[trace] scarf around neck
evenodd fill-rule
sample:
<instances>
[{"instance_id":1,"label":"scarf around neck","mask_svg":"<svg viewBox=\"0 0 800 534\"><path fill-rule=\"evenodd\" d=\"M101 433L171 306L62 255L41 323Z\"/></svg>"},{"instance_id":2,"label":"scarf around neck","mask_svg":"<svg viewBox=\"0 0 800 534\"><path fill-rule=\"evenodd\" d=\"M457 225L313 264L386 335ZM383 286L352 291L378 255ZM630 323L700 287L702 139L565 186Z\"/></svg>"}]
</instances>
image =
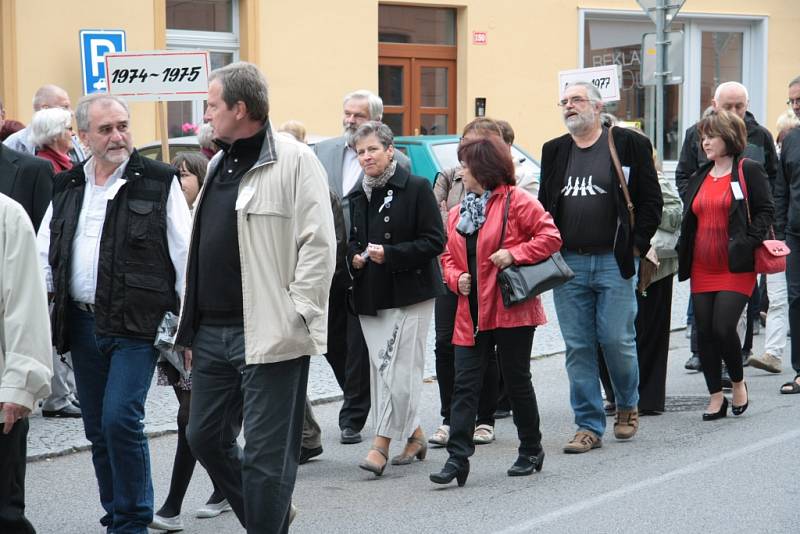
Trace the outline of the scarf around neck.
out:
<instances>
[{"instance_id":1,"label":"scarf around neck","mask_svg":"<svg viewBox=\"0 0 800 534\"><path fill-rule=\"evenodd\" d=\"M392 160L385 170L377 177L373 177L365 174L362 183L362 187L369 201L371 201L372 190L376 188L381 188L385 186L388 181L394 174L396 170L397 164L397 160Z\"/></svg>"},{"instance_id":2,"label":"scarf around neck","mask_svg":"<svg viewBox=\"0 0 800 534\"><path fill-rule=\"evenodd\" d=\"M471 235L479 230L485 222L485 209L491 194L491 190L485 190L483 194L479 196L473 192L467 193L461 203L460 210L460 218L456 228L462 235Z\"/></svg>"}]
</instances>

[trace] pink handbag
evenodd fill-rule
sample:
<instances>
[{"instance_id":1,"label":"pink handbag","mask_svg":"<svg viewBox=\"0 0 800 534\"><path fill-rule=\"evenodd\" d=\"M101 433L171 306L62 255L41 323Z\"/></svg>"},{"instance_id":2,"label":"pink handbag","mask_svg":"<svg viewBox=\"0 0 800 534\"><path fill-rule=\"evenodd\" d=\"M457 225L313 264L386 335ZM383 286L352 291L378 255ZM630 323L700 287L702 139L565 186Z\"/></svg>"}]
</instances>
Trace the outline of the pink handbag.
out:
<instances>
[{"instance_id":1,"label":"pink handbag","mask_svg":"<svg viewBox=\"0 0 800 534\"><path fill-rule=\"evenodd\" d=\"M755 249L754 254L755 272L762 274L777 274L786 270L786 257L792 252L784 242L775 239L774 229L770 226L770 239L763 240L761 245ZM743 162L745 158L739 160L739 176L745 199L748 224L752 223L751 219L748 198L747 186L743 174Z\"/></svg>"}]
</instances>

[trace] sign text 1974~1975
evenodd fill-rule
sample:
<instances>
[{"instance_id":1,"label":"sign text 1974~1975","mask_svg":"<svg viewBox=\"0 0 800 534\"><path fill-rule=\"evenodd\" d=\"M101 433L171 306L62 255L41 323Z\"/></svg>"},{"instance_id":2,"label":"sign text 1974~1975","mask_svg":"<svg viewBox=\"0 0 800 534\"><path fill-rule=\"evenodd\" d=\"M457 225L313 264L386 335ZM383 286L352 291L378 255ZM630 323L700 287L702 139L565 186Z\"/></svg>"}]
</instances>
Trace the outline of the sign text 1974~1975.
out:
<instances>
[{"instance_id":1,"label":"sign text 1974~1975","mask_svg":"<svg viewBox=\"0 0 800 534\"><path fill-rule=\"evenodd\" d=\"M192 82L196 80L201 72L201 67L183 68L176 67L170 68L169 67L160 72L148 72L147 69L116 69L111 72L111 79L112 83L122 83L139 81L143 83L152 77L161 77L161 81L165 83L172 82L181 82L185 81Z\"/></svg>"}]
</instances>

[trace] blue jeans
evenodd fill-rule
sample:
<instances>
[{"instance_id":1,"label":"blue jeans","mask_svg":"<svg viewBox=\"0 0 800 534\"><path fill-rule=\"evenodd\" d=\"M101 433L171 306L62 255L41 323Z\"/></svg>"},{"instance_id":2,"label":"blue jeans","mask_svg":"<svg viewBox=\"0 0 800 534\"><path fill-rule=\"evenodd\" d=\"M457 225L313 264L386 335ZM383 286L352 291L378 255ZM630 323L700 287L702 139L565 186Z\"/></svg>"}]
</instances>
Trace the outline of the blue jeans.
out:
<instances>
[{"instance_id":1,"label":"blue jeans","mask_svg":"<svg viewBox=\"0 0 800 534\"><path fill-rule=\"evenodd\" d=\"M153 494L148 443L144 433L145 401L152 379L158 355L151 342L119 337L96 336L94 315L70 305L69 314L69 331L77 390L81 401L82 416L86 438L91 442L92 458L99 489L101 503L106 513L100 523L116 534L145 534L153 516Z\"/></svg>"},{"instance_id":2,"label":"blue jeans","mask_svg":"<svg viewBox=\"0 0 800 534\"><path fill-rule=\"evenodd\" d=\"M597 352L598 344L602 347L616 397L617 408L621 410L637 409L639 398L638 389L639 379L635 332L635 320L637 312L635 289L636 277L626 280L622 278L613 254L584 255L562 250L563 257L575 273L574 279L554 290L554 301L560 327L566 346L566 367L570 383L570 400L578 428L591 431L600 436L605 432L606 421L601 394Z\"/></svg>"}]
</instances>

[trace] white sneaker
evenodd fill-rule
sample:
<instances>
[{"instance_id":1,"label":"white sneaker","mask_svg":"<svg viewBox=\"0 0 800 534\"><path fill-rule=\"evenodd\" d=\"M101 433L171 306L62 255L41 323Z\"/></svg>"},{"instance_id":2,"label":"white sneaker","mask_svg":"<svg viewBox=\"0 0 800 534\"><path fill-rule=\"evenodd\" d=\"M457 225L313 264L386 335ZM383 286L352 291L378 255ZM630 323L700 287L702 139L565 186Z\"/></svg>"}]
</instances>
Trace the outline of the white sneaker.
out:
<instances>
[{"instance_id":1,"label":"white sneaker","mask_svg":"<svg viewBox=\"0 0 800 534\"><path fill-rule=\"evenodd\" d=\"M428 440L428 443L441 447L446 446L449 440L449 425L441 425Z\"/></svg>"},{"instance_id":2,"label":"white sneaker","mask_svg":"<svg viewBox=\"0 0 800 534\"><path fill-rule=\"evenodd\" d=\"M473 437L473 444L486 444L490 443L495 440L494 427L486 424L482 424L477 426L474 432Z\"/></svg>"},{"instance_id":3,"label":"white sneaker","mask_svg":"<svg viewBox=\"0 0 800 534\"><path fill-rule=\"evenodd\" d=\"M171 532L175 532L182 531L184 528L180 515L170 518L159 516L158 514L154 514L152 522L148 526L149 529Z\"/></svg>"},{"instance_id":4,"label":"white sneaker","mask_svg":"<svg viewBox=\"0 0 800 534\"><path fill-rule=\"evenodd\" d=\"M232 509L227 500L224 499L218 503L212 503L204 505L204 507L196 511L196 518L212 518L217 516L224 512L232 511Z\"/></svg>"}]
</instances>

